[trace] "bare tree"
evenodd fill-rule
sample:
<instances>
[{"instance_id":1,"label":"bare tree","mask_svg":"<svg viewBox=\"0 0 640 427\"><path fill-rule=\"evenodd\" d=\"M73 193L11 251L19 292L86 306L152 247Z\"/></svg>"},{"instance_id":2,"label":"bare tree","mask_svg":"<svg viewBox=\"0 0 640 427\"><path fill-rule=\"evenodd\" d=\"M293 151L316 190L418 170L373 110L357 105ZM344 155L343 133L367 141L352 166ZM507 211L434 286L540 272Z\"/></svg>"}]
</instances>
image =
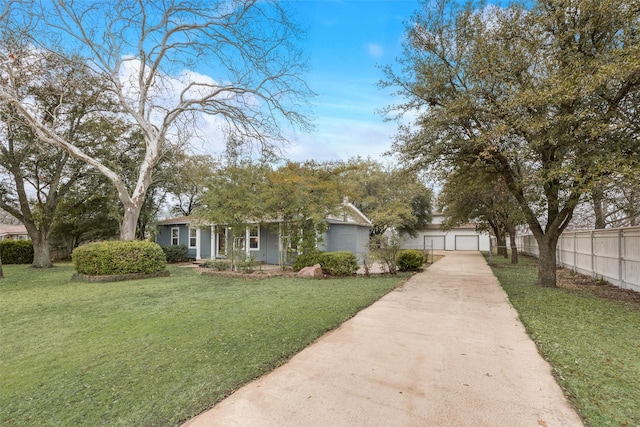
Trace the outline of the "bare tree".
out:
<instances>
[{"instance_id":1,"label":"bare tree","mask_svg":"<svg viewBox=\"0 0 640 427\"><path fill-rule=\"evenodd\" d=\"M55 51L70 60L72 50L80 54L79 65L85 66L98 76L106 91L119 104L125 118L136 125L144 137L145 155L137 166L138 174L135 186L129 191L122 176L106 165L57 133L35 115L28 101L18 95L21 90L15 77L19 67L12 52L0 51L0 101L13 105L41 141L56 146L97 169L113 183L124 206L124 215L120 235L123 240L135 239L136 223L148 189L153 180L152 172L162 155L177 148L171 141L185 141L192 137L203 115L215 116L218 123L229 131L266 145L285 140L284 126L292 125L304 130L310 128L305 109L311 92L301 77L307 65L295 43L300 33L299 28L290 21L284 8L276 0L164 1L145 0L111 1L100 0L95 2L60 1L35 3L29 9L20 4L6 13L5 31L12 31L35 17L30 42L35 49ZM47 72L34 65L32 72Z\"/></svg>"}]
</instances>

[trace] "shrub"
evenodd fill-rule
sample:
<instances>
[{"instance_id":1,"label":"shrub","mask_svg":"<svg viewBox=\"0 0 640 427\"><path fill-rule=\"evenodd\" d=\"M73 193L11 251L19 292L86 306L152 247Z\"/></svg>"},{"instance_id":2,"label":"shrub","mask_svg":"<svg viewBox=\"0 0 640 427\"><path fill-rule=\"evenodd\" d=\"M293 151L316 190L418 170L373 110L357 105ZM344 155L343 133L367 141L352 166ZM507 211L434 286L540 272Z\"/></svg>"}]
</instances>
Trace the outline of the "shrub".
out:
<instances>
[{"instance_id":1,"label":"shrub","mask_svg":"<svg viewBox=\"0 0 640 427\"><path fill-rule=\"evenodd\" d=\"M0 243L0 258L3 264L29 264L33 262L34 253L32 241L28 240L2 240Z\"/></svg>"},{"instance_id":2,"label":"shrub","mask_svg":"<svg viewBox=\"0 0 640 427\"><path fill-rule=\"evenodd\" d=\"M321 264L320 258L323 252L316 250L311 250L313 251L308 251L298 255L295 258L292 266L294 271L297 271L305 267L312 266L316 264Z\"/></svg>"},{"instance_id":3,"label":"shrub","mask_svg":"<svg viewBox=\"0 0 640 427\"><path fill-rule=\"evenodd\" d=\"M212 268L213 268L219 271L226 271L230 269L230 265L228 262L222 261L213 261L212 264Z\"/></svg>"},{"instance_id":4,"label":"shrub","mask_svg":"<svg viewBox=\"0 0 640 427\"><path fill-rule=\"evenodd\" d=\"M408 249L410 250L402 250L398 253L396 261L397 266L400 271L417 271L421 270L425 260L424 254L418 250Z\"/></svg>"},{"instance_id":5,"label":"shrub","mask_svg":"<svg viewBox=\"0 0 640 427\"><path fill-rule=\"evenodd\" d=\"M93 275L118 275L134 273L152 273L163 271L166 266L165 254L157 243L141 241L109 241L90 243L77 247L72 253L72 258L75 270L80 274Z\"/></svg>"},{"instance_id":6,"label":"shrub","mask_svg":"<svg viewBox=\"0 0 640 427\"><path fill-rule=\"evenodd\" d=\"M401 240L399 236L396 232L390 233L392 234L377 236L370 239L370 253L373 259L379 261L384 266L390 274L395 275L397 272L397 257L401 250Z\"/></svg>"},{"instance_id":7,"label":"shrub","mask_svg":"<svg viewBox=\"0 0 640 427\"><path fill-rule=\"evenodd\" d=\"M189 259L187 255L188 251L186 245L183 244L179 245L163 246L162 249L165 255L167 263L171 263L184 262L188 261Z\"/></svg>"},{"instance_id":8,"label":"shrub","mask_svg":"<svg viewBox=\"0 0 640 427\"><path fill-rule=\"evenodd\" d=\"M320 255L320 264L324 272L327 274L335 276L344 276L353 275L359 268L356 257L353 253L346 251L341 251L339 252L325 252Z\"/></svg>"}]
</instances>

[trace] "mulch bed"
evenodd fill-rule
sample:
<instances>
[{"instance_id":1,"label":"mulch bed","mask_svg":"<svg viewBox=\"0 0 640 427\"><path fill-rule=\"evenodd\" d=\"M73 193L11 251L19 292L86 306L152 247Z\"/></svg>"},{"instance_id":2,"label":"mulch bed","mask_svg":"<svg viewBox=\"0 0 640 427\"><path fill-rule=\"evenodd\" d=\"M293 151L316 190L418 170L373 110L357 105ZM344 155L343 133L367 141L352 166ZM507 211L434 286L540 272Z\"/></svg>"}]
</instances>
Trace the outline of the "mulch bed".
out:
<instances>
[{"instance_id":1,"label":"mulch bed","mask_svg":"<svg viewBox=\"0 0 640 427\"><path fill-rule=\"evenodd\" d=\"M234 278L257 279L263 279L273 277L295 277L295 273L290 270L280 270L274 269L266 270L262 270L257 269L250 273L246 272L237 272L226 270L224 271L207 268L197 267L197 271L202 275L211 276L216 276Z\"/></svg>"},{"instance_id":2,"label":"mulch bed","mask_svg":"<svg viewBox=\"0 0 640 427\"><path fill-rule=\"evenodd\" d=\"M557 280L557 286L561 288L589 292L599 297L604 299L629 303L637 306L637 309L640 310L640 293L633 290L619 288L603 280L597 280L589 276L579 274L567 269L560 268L556 270Z\"/></svg>"}]
</instances>

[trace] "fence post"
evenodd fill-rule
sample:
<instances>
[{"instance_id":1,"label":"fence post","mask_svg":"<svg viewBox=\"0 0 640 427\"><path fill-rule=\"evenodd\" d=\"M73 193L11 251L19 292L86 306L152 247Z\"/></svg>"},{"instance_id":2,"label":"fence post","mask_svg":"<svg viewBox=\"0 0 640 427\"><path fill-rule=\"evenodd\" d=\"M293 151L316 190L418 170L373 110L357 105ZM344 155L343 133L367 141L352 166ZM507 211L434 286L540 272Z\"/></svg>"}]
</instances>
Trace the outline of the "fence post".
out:
<instances>
[{"instance_id":1,"label":"fence post","mask_svg":"<svg viewBox=\"0 0 640 427\"><path fill-rule=\"evenodd\" d=\"M623 260L624 260L622 251L624 246L623 243L623 233L622 228L618 228L618 250L619 272L619 286L620 288L624 288L623 272Z\"/></svg>"},{"instance_id":2,"label":"fence post","mask_svg":"<svg viewBox=\"0 0 640 427\"><path fill-rule=\"evenodd\" d=\"M574 232L573 237L574 235L573 244L573 271L576 272L577 272L577 232Z\"/></svg>"},{"instance_id":3,"label":"fence post","mask_svg":"<svg viewBox=\"0 0 640 427\"><path fill-rule=\"evenodd\" d=\"M595 237L595 233L593 230L590 232L591 238L590 237L591 243L591 267L592 277L596 278L595 267L595 241L594 243Z\"/></svg>"},{"instance_id":4,"label":"fence post","mask_svg":"<svg viewBox=\"0 0 640 427\"><path fill-rule=\"evenodd\" d=\"M431 240L431 252L432 260L431 264L435 263L434 262L434 251L433 240Z\"/></svg>"}]
</instances>

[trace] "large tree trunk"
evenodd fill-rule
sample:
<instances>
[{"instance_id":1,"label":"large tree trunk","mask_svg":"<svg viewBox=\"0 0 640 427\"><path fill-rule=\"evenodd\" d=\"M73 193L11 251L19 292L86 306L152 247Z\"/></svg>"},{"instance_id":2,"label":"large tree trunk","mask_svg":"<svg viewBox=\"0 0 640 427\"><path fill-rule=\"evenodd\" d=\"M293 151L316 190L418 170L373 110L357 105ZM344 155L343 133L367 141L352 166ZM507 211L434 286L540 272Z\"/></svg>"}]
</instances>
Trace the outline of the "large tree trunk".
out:
<instances>
[{"instance_id":1,"label":"large tree trunk","mask_svg":"<svg viewBox=\"0 0 640 427\"><path fill-rule=\"evenodd\" d=\"M517 264L518 262L518 251L516 243L516 234L515 227L509 230L510 241L511 253L511 264Z\"/></svg>"},{"instance_id":2,"label":"large tree trunk","mask_svg":"<svg viewBox=\"0 0 640 427\"><path fill-rule=\"evenodd\" d=\"M2 266L1 255L0 257L0 279L4 278L3 270Z\"/></svg>"},{"instance_id":3,"label":"large tree trunk","mask_svg":"<svg viewBox=\"0 0 640 427\"><path fill-rule=\"evenodd\" d=\"M506 245L506 236L503 234L499 234L501 235L496 234L497 254L499 256L503 256L504 258L508 258L508 253Z\"/></svg>"},{"instance_id":4,"label":"large tree trunk","mask_svg":"<svg viewBox=\"0 0 640 427\"><path fill-rule=\"evenodd\" d=\"M595 229L604 229L606 226L606 222L604 204L604 194L602 188L602 186L598 184L595 187L592 192L593 207L595 216Z\"/></svg>"},{"instance_id":5,"label":"large tree trunk","mask_svg":"<svg viewBox=\"0 0 640 427\"><path fill-rule=\"evenodd\" d=\"M498 256L502 256L506 259L508 257L506 245L506 236L503 229L498 226L496 222L490 220L489 223L490 226L493 231L496 238L497 254Z\"/></svg>"},{"instance_id":6,"label":"large tree trunk","mask_svg":"<svg viewBox=\"0 0 640 427\"><path fill-rule=\"evenodd\" d=\"M34 256L32 264L32 268L49 268L53 267L50 257L50 251L49 240L44 231L38 230L36 234L32 237L32 241L34 252Z\"/></svg>"},{"instance_id":7,"label":"large tree trunk","mask_svg":"<svg viewBox=\"0 0 640 427\"><path fill-rule=\"evenodd\" d=\"M142 206L135 206L131 205L129 206L125 206L123 220L121 225L120 234L120 240L127 241L136 239L136 228L141 207Z\"/></svg>"},{"instance_id":8,"label":"large tree trunk","mask_svg":"<svg viewBox=\"0 0 640 427\"><path fill-rule=\"evenodd\" d=\"M556 271L557 265L555 252L557 244L557 238L549 238L547 234L537 241L540 254L539 253L538 268L538 278L537 285L543 287L552 288L556 288Z\"/></svg>"}]
</instances>

